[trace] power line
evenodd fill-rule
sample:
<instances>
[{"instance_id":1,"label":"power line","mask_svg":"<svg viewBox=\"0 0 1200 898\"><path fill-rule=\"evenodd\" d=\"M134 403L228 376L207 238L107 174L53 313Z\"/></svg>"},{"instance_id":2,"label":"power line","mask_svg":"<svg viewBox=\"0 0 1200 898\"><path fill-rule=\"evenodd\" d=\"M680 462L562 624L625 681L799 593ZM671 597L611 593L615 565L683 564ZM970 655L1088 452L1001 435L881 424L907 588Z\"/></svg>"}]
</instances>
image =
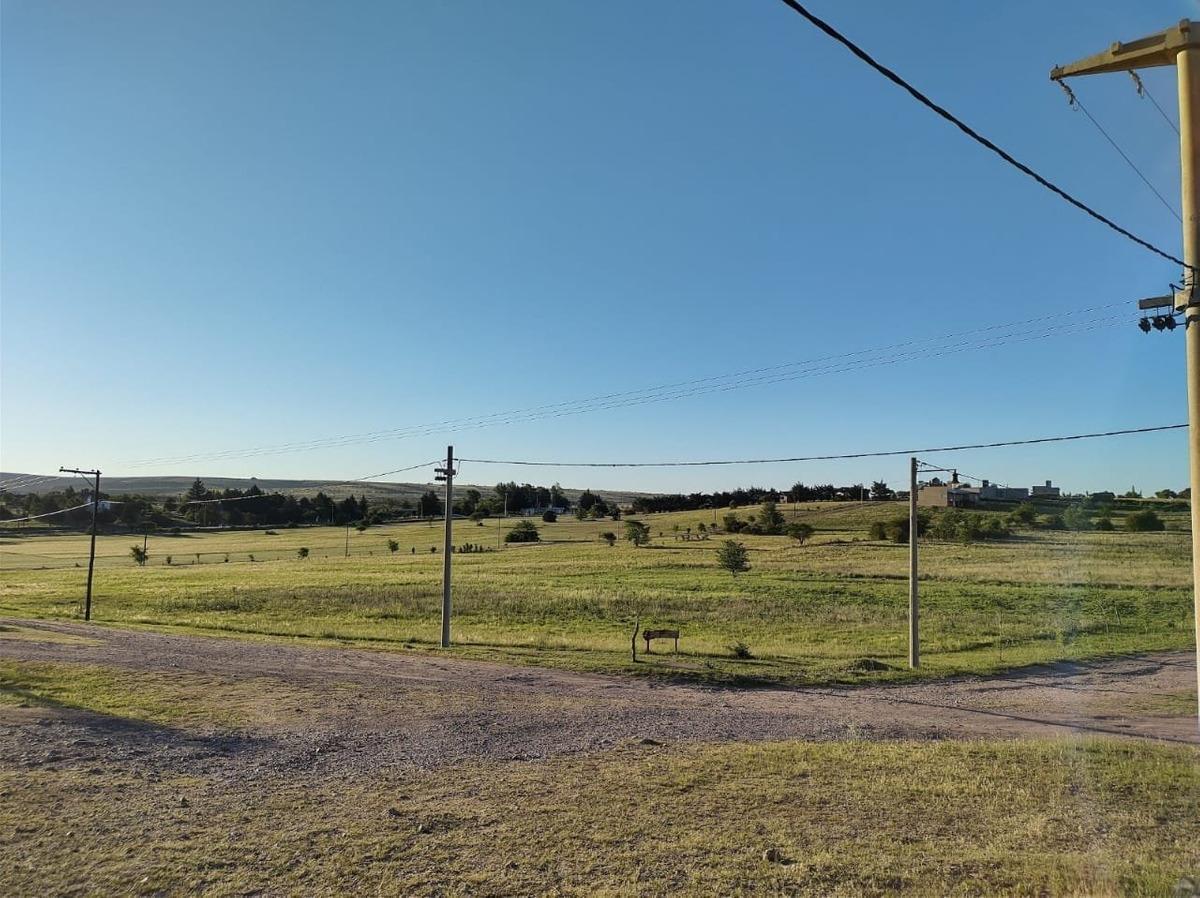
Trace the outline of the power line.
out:
<instances>
[{"instance_id":1,"label":"power line","mask_svg":"<svg viewBox=\"0 0 1200 898\"><path fill-rule=\"evenodd\" d=\"M51 480L64 479L56 476L34 475L24 475L0 483L0 490L11 491L15 489L21 489L40 484Z\"/></svg>"},{"instance_id":2,"label":"power line","mask_svg":"<svg viewBox=\"0 0 1200 898\"><path fill-rule=\"evenodd\" d=\"M864 50L823 20L816 16L796 0L780 0L786 5L828 36L842 45L863 62L906 92L924 106L955 126L969 137L1042 186L1094 219L1149 251L1190 271L1196 270L1181 259L1163 250L1119 225L1111 219L1092 208L1011 155L992 141L982 135L952 113L932 100L895 72L877 61Z\"/></svg>"},{"instance_id":3,"label":"power line","mask_svg":"<svg viewBox=\"0 0 1200 898\"><path fill-rule=\"evenodd\" d=\"M1134 82L1138 95L1150 100L1162 118L1176 135L1180 136L1179 128L1166 112L1146 86L1136 71L1129 69L1129 74Z\"/></svg>"},{"instance_id":4,"label":"power line","mask_svg":"<svg viewBox=\"0 0 1200 898\"><path fill-rule=\"evenodd\" d=\"M377 478L427 467L437 463L440 459L433 460L356 479L324 482L302 487L304 491L321 490L327 487L347 485L361 485ZM182 503L182 506L243 501L253 499L261 499L273 494L264 491L253 495L245 495L236 497L199 500L192 500ZM274 492L275 495L287 495L287 493Z\"/></svg>"},{"instance_id":5,"label":"power line","mask_svg":"<svg viewBox=\"0 0 1200 898\"><path fill-rule=\"evenodd\" d=\"M939 472L944 472L958 474L970 481L987 482L993 483L998 486L1005 487L1011 486L1008 483L991 478L985 478L981 476L975 475L956 467L940 467L918 460L918 465L921 471L930 473Z\"/></svg>"},{"instance_id":6,"label":"power line","mask_svg":"<svg viewBox=\"0 0 1200 898\"><path fill-rule=\"evenodd\" d=\"M461 458L460 461L479 464L550 467L627 468L668 467L687 467L764 464L842 460L982 449L1071 441L1184 429L1188 424L1168 425L1049 437L935 447L794 457L721 460L653 462L560 462Z\"/></svg>"},{"instance_id":7,"label":"power line","mask_svg":"<svg viewBox=\"0 0 1200 898\"><path fill-rule=\"evenodd\" d=\"M1182 218L1179 213L1159 191L1131 158L1090 112L1070 87L1063 81L1058 81L1059 85L1067 95L1071 107L1082 112L1098 131L1116 151L1150 191L1154 194L1163 206L1182 224Z\"/></svg>"},{"instance_id":8,"label":"power line","mask_svg":"<svg viewBox=\"0 0 1200 898\"><path fill-rule=\"evenodd\" d=\"M85 508L90 508L93 503L89 502L73 507L45 513L37 515L32 515L20 518L12 518L0 520L0 524L17 523L50 517Z\"/></svg>"},{"instance_id":9,"label":"power line","mask_svg":"<svg viewBox=\"0 0 1200 898\"><path fill-rule=\"evenodd\" d=\"M1060 313L1009 323L897 343L873 349L861 350L628 391L428 424L264 447L236 449L171 457L162 457L131 462L130 467L254 457L403 439L574 415L760 386L899 363L919 358L929 358L1063 335L1097 323L1125 321L1125 315L1095 318L1081 322L1077 319L1065 327L1016 331L1019 327L1063 318ZM1006 330L1014 333L1001 333L983 342L968 341L932 349L913 349L880 359L857 361L861 357L897 349L927 345L960 336L991 333ZM1104 310L1124 303L1113 303L1082 309L1080 313Z\"/></svg>"}]
</instances>

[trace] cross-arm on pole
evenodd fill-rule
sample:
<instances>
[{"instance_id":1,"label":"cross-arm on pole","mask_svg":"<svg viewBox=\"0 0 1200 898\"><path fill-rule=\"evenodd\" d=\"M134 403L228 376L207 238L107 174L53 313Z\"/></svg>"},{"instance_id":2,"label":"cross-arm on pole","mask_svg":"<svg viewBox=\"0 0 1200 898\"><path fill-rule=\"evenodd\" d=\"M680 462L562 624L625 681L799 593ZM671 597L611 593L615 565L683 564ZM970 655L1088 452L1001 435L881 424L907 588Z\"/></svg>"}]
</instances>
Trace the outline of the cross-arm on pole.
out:
<instances>
[{"instance_id":1,"label":"cross-arm on pole","mask_svg":"<svg viewBox=\"0 0 1200 898\"><path fill-rule=\"evenodd\" d=\"M1194 31L1190 20L1184 19L1174 26L1157 33L1129 42L1115 42L1106 50L1064 66L1057 66L1050 71L1050 78L1056 82L1069 77L1175 65L1177 55L1181 50L1192 47L1200 47L1200 28Z\"/></svg>"}]
</instances>

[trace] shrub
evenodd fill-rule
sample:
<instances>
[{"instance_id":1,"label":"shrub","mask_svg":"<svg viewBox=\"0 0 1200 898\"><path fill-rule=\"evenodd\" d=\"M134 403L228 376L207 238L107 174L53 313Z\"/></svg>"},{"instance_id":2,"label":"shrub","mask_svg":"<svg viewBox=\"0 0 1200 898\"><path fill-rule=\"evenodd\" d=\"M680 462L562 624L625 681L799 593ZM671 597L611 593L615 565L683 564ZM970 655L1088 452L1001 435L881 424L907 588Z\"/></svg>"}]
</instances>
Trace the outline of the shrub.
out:
<instances>
[{"instance_id":1,"label":"shrub","mask_svg":"<svg viewBox=\"0 0 1200 898\"><path fill-rule=\"evenodd\" d=\"M525 520L520 520L504 537L506 543L535 542L540 541L540 535L536 526L531 521Z\"/></svg>"},{"instance_id":2,"label":"shrub","mask_svg":"<svg viewBox=\"0 0 1200 898\"><path fill-rule=\"evenodd\" d=\"M389 539L387 542L387 546L390 553L395 554L400 549L400 544L394 539Z\"/></svg>"},{"instance_id":3,"label":"shrub","mask_svg":"<svg viewBox=\"0 0 1200 898\"><path fill-rule=\"evenodd\" d=\"M609 547L613 547L617 539L616 534L611 531L606 531L600 534L600 539L606 542Z\"/></svg>"},{"instance_id":4,"label":"shrub","mask_svg":"<svg viewBox=\"0 0 1200 898\"><path fill-rule=\"evenodd\" d=\"M165 564L169 566L173 564L173 559L171 555L165 555Z\"/></svg>"},{"instance_id":5,"label":"shrub","mask_svg":"<svg viewBox=\"0 0 1200 898\"><path fill-rule=\"evenodd\" d=\"M1107 517L1104 517L1097 520L1094 526L1097 531L1111 532L1115 529L1111 520Z\"/></svg>"},{"instance_id":6,"label":"shrub","mask_svg":"<svg viewBox=\"0 0 1200 898\"><path fill-rule=\"evenodd\" d=\"M1163 522L1153 510L1147 510L1131 513L1125 516L1125 526L1127 531L1134 532L1152 532L1166 530Z\"/></svg>"},{"instance_id":7,"label":"shrub","mask_svg":"<svg viewBox=\"0 0 1200 898\"><path fill-rule=\"evenodd\" d=\"M1033 524L1037 518L1037 511L1035 506L1029 502L1023 502L1011 513L1011 517L1015 524L1028 526Z\"/></svg>"},{"instance_id":8,"label":"shrub","mask_svg":"<svg viewBox=\"0 0 1200 898\"><path fill-rule=\"evenodd\" d=\"M542 520L547 523L553 523L557 521L557 514L551 509L549 509L543 513Z\"/></svg>"},{"instance_id":9,"label":"shrub","mask_svg":"<svg viewBox=\"0 0 1200 898\"><path fill-rule=\"evenodd\" d=\"M310 551L308 547L301 547L297 549L297 557L300 559L304 559L308 557ZM253 556L251 556L251 560L253 560Z\"/></svg>"},{"instance_id":10,"label":"shrub","mask_svg":"<svg viewBox=\"0 0 1200 898\"><path fill-rule=\"evenodd\" d=\"M907 544L909 536L909 517L906 515L882 522L873 522L869 529L869 538L874 539L884 539L901 544ZM918 516L918 536L925 535L930 529L930 524L928 516ZM946 538L954 538L952 534Z\"/></svg>"},{"instance_id":11,"label":"shrub","mask_svg":"<svg viewBox=\"0 0 1200 898\"><path fill-rule=\"evenodd\" d=\"M141 545L135 545L130 547L130 553L133 559L138 566L145 566L148 558L148 553Z\"/></svg>"},{"instance_id":12,"label":"shrub","mask_svg":"<svg viewBox=\"0 0 1200 898\"><path fill-rule=\"evenodd\" d=\"M720 567L728 571L733 575L751 569L748 560L748 551L744 545L733 540L725 540L717 551L717 560Z\"/></svg>"},{"instance_id":13,"label":"shrub","mask_svg":"<svg viewBox=\"0 0 1200 898\"><path fill-rule=\"evenodd\" d=\"M929 535L935 539L968 543L980 540L1002 538L1009 535L1009 530L1006 524L997 516L972 513L956 509L951 509L939 514L928 527Z\"/></svg>"},{"instance_id":14,"label":"shrub","mask_svg":"<svg viewBox=\"0 0 1200 898\"><path fill-rule=\"evenodd\" d=\"M1038 522L1040 527L1047 530L1066 530L1067 526L1062 514L1050 514L1042 517Z\"/></svg>"},{"instance_id":15,"label":"shrub","mask_svg":"<svg viewBox=\"0 0 1200 898\"><path fill-rule=\"evenodd\" d=\"M1077 531L1083 531L1092 529L1092 524L1090 515L1084 505L1076 504L1068 508L1063 517L1065 524L1069 529Z\"/></svg>"},{"instance_id":16,"label":"shrub","mask_svg":"<svg viewBox=\"0 0 1200 898\"><path fill-rule=\"evenodd\" d=\"M733 657L737 659L744 660L752 659L753 656L749 647L744 641L738 640L728 646L728 650Z\"/></svg>"}]
</instances>

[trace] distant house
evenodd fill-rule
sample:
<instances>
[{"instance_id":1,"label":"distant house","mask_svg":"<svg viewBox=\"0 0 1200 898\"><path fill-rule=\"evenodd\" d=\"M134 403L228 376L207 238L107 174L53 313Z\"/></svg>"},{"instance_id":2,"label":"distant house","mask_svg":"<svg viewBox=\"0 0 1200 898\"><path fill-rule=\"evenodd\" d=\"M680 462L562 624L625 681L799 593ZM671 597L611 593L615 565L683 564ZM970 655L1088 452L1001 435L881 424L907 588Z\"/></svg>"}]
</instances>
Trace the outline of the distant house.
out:
<instances>
[{"instance_id":1,"label":"distant house","mask_svg":"<svg viewBox=\"0 0 1200 898\"><path fill-rule=\"evenodd\" d=\"M936 478L928 484L920 485L918 491L917 504L921 506L936 507L972 507L978 505L981 489L958 481L956 473L947 484Z\"/></svg>"},{"instance_id":2,"label":"distant house","mask_svg":"<svg viewBox=\"0 0 1200 898\"><path fill-rule=\"evenodd\" d=\"M987 480L983 480L980 489L980 499L991 501L1022 501L1029 498L1030 492L1027 488L1003 486L991 483Z\"/></svg>"},{"instance_id":3,"label":"distant house","mask_svg":"<svg viewBox=\"0 0 1200 898\"><path fill-rule=\"evenodd\" d=\"M968 483L959 482L957 472L953 472L950 482L945 484L936 478L919 487L918 505L934 507L975 507L982 501L1024 501L1030 498L1059 498L1061 489L1052 485L1051 481L1046 481L1044 486L1035 486L1030 489L997 485L983 479L981 487L973 487Z\"/></svg>"},{"instance_id":4,"label":"distant house","mask_svg":"<svg viewBox=\"0 0 1200 898\"><path fill-rule=\"evenodd\" d=\"M561 506L538 506L524 508L520 510L519 515L526 517L537 517L542 515L548 511L551 511L558 515L564 515L570 512L568 508Z\"/></svg>"},{"instance_id":5,"label":"distant house","mask_svg":"<svg viewBox=\"0 0 1200 898\"><path fill-rule=\"evenodd\" d=\"M1033 498L1059 498L1061 494L1059 487L1053 486L1051 480L1046 480L1044 486L1033 486L1030 491Z\"/></svg>"}]
</instances>

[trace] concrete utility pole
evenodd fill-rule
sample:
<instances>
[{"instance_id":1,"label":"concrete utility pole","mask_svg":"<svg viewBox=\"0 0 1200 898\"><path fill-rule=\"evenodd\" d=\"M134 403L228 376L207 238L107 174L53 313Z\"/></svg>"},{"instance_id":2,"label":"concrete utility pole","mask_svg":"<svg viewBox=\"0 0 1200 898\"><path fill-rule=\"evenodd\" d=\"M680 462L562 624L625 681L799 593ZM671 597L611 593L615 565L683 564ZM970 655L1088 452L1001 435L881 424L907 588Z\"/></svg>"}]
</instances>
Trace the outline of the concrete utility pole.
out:
<instances>
[{"instance_id":1,"label":"concrete utility pole","mask_svg":"<svg viewBox=\"0 0 1200 898\"><path fill-rule=\"evenodd\" d=\"M1194 587L1194 621L1197 649L1197 679L1200 684L1200 323L1200 300L1196 299L1197 271L1200 264L1200 147L1200 24L1185 19L1164 31L1127 43L1115 42L1105 51L1067 65L1053 68L1049 76L1055 81L1070 77L1175 65L1177 69L1182 195L1183 260L1188 267L1183 274L1183 288L1174 294L1174 310L1184 315L1189 423L1189 449L1192 556Z\"/></svg>"},{"instance_id":2,"label":"concrete utility pole","mask_svg":"<svg viewBox=\"0 0 1200 898\"><path fill-rule=\"evenodd\" d=\"M918 535L919 523L917 507L918 487L917 477L918 471L918 458L912 457L910 461L909 526L909 660L910 668L919 668L919 608L918 585Z\"/></svg>"},{"instance_id":3,"label":"concrete utility pole","mask_svg":"<svg viewBox=\"0 0 1200 898\"><path fill-rule=\"evenodd\" d=\"M445 519L443 565L443 591L441 633L441 647L448 648L450 643L451 598L452 540L453 502L454 454L453 446L448 446L445 467L435 469L436 479L445 481Z\"/></svg>"},{"instance_id":4,"label":"concrete utility pole","mask_svg":"<svg viewBox=\"0 0 1200 898\"><path fill-rule=\"evenodd\" d=\"M60 467L60 473L73 473L81 475L94 477L94 485L92 499L92 509L90 533L90 544L89 561L85 600L85 621L90 621L95 553L97 525L97 516L100 488L100 478L101 472L97 470L89 470L71 469Z\"/></svg>"}]
</instances>

